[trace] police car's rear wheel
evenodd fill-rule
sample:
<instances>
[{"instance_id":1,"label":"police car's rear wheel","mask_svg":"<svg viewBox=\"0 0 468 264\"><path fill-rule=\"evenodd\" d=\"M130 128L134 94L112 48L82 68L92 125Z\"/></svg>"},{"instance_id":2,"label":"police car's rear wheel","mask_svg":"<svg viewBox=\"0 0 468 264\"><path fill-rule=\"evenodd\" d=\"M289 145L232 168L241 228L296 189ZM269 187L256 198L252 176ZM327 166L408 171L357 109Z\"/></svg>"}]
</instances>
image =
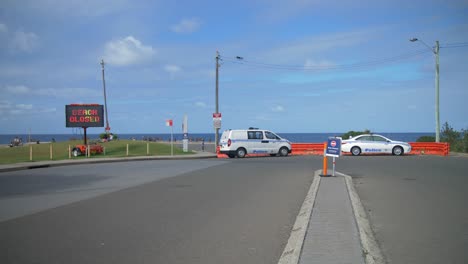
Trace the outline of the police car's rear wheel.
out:
<instances>
[{"instance_id":1,"label":"police car's rear wheel","mask_svg":"<svg viewBox=\"0 0 468 264\"><path fill-rule=\"evenodd\" d=\"M392 151L392 154L398 156L402 155L404 151L403 152L403 148L399 146L395 146Z\"/></svg>"},{"instance_id":2,"label":"police car's rear wheel","mask_svg":"<svg viewBox=\"0 0 468 264\"><path fill-rule=\"evenodd\" d=\"M239 148L236 153L238 158L244 158L246 154L246 150L243 148Z\"/></svg>"},{"instance_id":3,"label":"police car's rear wheel","mask_svg":"<svg viewBox=\"0 0 468 264\"><path fill-rule=\"evenodd\" d=\"M289 152L289 151L286 147L282 147L279 151L279 155L283 157L287 156Z\"/></svg>"},{"instance_id":4,"label":"police car's rear wheel","mask_svg":"<svg viewBox=\"0 0 468 264\"><path fill-rule=\"evenodd\" d=\"M360 148L355 146L356 147L351 148L351 151L352 155L357 156L361 154L361 150Z\"/></svg>"}]
</instances>

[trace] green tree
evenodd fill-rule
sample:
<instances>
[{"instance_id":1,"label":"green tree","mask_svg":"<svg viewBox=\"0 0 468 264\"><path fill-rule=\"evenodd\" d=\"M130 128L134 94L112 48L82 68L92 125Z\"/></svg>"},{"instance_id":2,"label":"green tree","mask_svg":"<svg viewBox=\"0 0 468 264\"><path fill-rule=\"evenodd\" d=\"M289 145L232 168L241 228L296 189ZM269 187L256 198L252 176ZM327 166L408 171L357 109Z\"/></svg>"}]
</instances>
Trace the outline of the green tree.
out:
<instances>
[{"instance_id":1,"label":"green tree","mask_svg":"<svg viewBox=\"0 0 468 264\"><path fill-rule=\"evenodd\" d=\"M99 133L99 138L102 139L107 139L107 133L101 133L100 135ZM118 135L113 133L111 133L113 136L113 140L116 140L118 137Z\"/></svg>"},{"instance_id":2,"label":"green tree","mask_svg":"<svg viewBox=\"0 0 468 264\"><path fill-rule=\"evenodd\" d=\"M453 129L448 123L449 122L445 122L442 127L440 136L441 142L448 142L450 145L450 149L453 151L458 152L463 151L463 148L461 142L461 133Z\"/></svg>"},{"instance_id":3,"label":"green tree","mask_svg":"<svg viewBox=\"0 0 468 264\"><path fill-rule=\"evenodd\" d=\"M463 152L468 153L468 130L462 129L463 136L462 139L462 150Z\"/></svg>"},{"instance_id":4,"label":"green tree","mask_svg":"<svg viewBox=\"0 0 468 264\"><path fill-rule=\"evenodd\" d=\"M368 129L363 130L365 131L349 131L346 133L340 136L344 139L344 140L353 137L364 134L369 134L372 132Z\"/></svg>"},{"instance_id":5,"label":"green tree","mask_svg":"<svg viewBox=\"0 0 468 264\"><path fill-rule=\"evenodd\" d=\"M433 136L423 136L419 137L416 141L417 142L435 142L435 137Z\"/></svg>"}]
</instances>

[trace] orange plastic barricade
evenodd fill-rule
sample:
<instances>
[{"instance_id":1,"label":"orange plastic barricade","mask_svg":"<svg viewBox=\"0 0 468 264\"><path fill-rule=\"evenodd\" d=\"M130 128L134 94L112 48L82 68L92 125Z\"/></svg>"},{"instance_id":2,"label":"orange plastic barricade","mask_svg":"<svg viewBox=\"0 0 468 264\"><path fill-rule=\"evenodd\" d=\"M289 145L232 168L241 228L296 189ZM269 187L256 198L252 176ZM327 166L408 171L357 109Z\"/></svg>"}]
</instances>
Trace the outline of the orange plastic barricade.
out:
<instances>
[{"instance_id":1,"label":"orange plastic barricade","mask_svg":"<svg viewBox=\"0 0 468 264\"><path fill-rule=\"evenodd\" d=\"M229 157L225 154L221 154L220 151L220 146L217 146L216 150L217 158L227 158Z\"/></svg>"},{"instance_id":2,"label":"orange plastic barricade","mask_svg":"<svg viewBox=\"0 0 468 264\"><path fill-rule=\"evenodd\" d=\"M411 145L412 149L410 153L408 154L417 155L435 155L448 156L450 151L450 148L449 143L445 142L440 143L432 142L410 142L409 144Z\"/></svg>"},{"instance_id":3,"label":"orange plastic barricade","mask_svg":"<svg viewBox=\"0 0 468 264\"><path fill-rule=\"evenodd\" d=\"M450 149L449 143L443 142L444 143L426 142L408 142L412 147L412 151L406 154L415 155L435 155L448 156ZM292 143L292 151L291 155L323 155L323 143Z\"/></svg>"},{"instance_id":4,"label":"orange plastic barricade","mask_svg":"<svg viewBox=\"0 0 468 264\"><path fill-rule=\"evenodd\" d=\"M443 142L444 143L426 142L409 142L412 148L411 152L405 154L414 155L435 155L448 156L450 149L449 143ZM291 155L323 155L324 151L324 143L291 143L292 149ZM217 158L227 158L227 155L219 153L219 146L217 149ZM248 156L261 156L265 154L248 154Z\"/></svg>"},{"instance_id":5,"label":"orange plastic barricade","mask_svg":"<svg viewBox=\"0 0 468 264\"><path fill-rule=\"evenodd\" d=\"M292 150L291 155L323 155L323 151L324 151L323 147L323 143L292 143Z\"/></svg>"}]
</instances>

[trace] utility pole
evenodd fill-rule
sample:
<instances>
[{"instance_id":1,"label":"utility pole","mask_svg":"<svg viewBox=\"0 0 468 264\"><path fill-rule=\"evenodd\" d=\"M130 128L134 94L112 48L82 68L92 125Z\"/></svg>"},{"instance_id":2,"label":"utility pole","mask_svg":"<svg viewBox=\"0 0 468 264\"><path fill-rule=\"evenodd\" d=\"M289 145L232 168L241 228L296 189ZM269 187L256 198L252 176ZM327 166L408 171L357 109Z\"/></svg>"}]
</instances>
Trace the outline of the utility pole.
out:
<instances>
[{"instance_id":1,"label":"utility pole","mask_svg":"<svg viewBox=\"0 0 468 264\"><path fill-rule=\"evenodd\" d=\"M110 130L108 116L107 106L106 91L105 79L104 66L105 64L103 58L100 63L102 67L102 74L103 86L104 96L105 112L106 126L105 130L108 137L109 136L109 132Z\"/></svg>"},{"instance_id":2,"label":"utility pole","mask_svg":"<svg viewBox=\"0 0 468 264\"><path fill-rule=\"evenodd\" d=\"M409 40L412 42L420 41L420 42L431 50L435 57L435 108L436 130L436 142L440 142L440 124L439 103L439 52L440 50L439 41L435 41L435 47L432 48L423 41L417 38L413 38Z\"/></svg>"},{"instance_id":3,"label":"utility pole","mask_svg":"<svg viewBox=\"0 0 468 264\"><path fill-rule=\"evenodd\" d=\"M434 49L435 59L435 69L436 73L435 80L435 86L436 90L435 99L436 122L436 142L440 142L440 126L439 105L439 52L440 48L439 45L439 41L436 41L436 45Z\"/></svg>"},{"instance_id":4,"label":"utility pole","mask_svg":"<svg viewBox=\"0 0 468 264\"><path fill-rule=\"evenodd\" d=\"M219 101L218 103L219 95L219 58L220 56L218 51L216 51L216 81L215 100L215 111L217 115L219 112ZM216 151L219 143L219 128L215 128L215 147Z\"/></svg>"}]
</instances>

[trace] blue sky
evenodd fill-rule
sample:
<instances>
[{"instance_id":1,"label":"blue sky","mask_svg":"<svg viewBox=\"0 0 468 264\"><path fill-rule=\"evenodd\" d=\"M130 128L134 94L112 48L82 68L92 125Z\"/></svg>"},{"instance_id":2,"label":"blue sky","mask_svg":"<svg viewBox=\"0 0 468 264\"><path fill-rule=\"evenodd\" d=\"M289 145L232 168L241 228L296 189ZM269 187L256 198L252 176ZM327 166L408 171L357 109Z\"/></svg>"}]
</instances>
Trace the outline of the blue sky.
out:
<instances>
[{"instance_id":1,"label":"blue sky","mask_svg":"<svg viewBox=\"0 0 468 264\"><path fill-rule=\"evenodd\" d=\"M107 100L110 127L114 133L169 133L164 120L174 118L174 132L180 133L184 114L188 115L189 133L208 133L213 131L212 114L215 110L215 56L218 49L222 59L219 71L219 105L222 116L222 129L256 127L270 129L277 132L342 132L367 129L378 132L433 132L435 127L434 100L434 54L421 42L409 42L410 38L417 37L432 47L438 39L440 44L440 120L459 130L468 128L468 45L468 0L438 1L313 0L163 1L97 0L1 0L0 5L0 134L31 133L71 133L71 128L65 128L65 105L75 103L104 103L100 61L106 61L106 78ZM90 128L89 133L100 133L105 128Z\"/></svg>"}]
</instances>

